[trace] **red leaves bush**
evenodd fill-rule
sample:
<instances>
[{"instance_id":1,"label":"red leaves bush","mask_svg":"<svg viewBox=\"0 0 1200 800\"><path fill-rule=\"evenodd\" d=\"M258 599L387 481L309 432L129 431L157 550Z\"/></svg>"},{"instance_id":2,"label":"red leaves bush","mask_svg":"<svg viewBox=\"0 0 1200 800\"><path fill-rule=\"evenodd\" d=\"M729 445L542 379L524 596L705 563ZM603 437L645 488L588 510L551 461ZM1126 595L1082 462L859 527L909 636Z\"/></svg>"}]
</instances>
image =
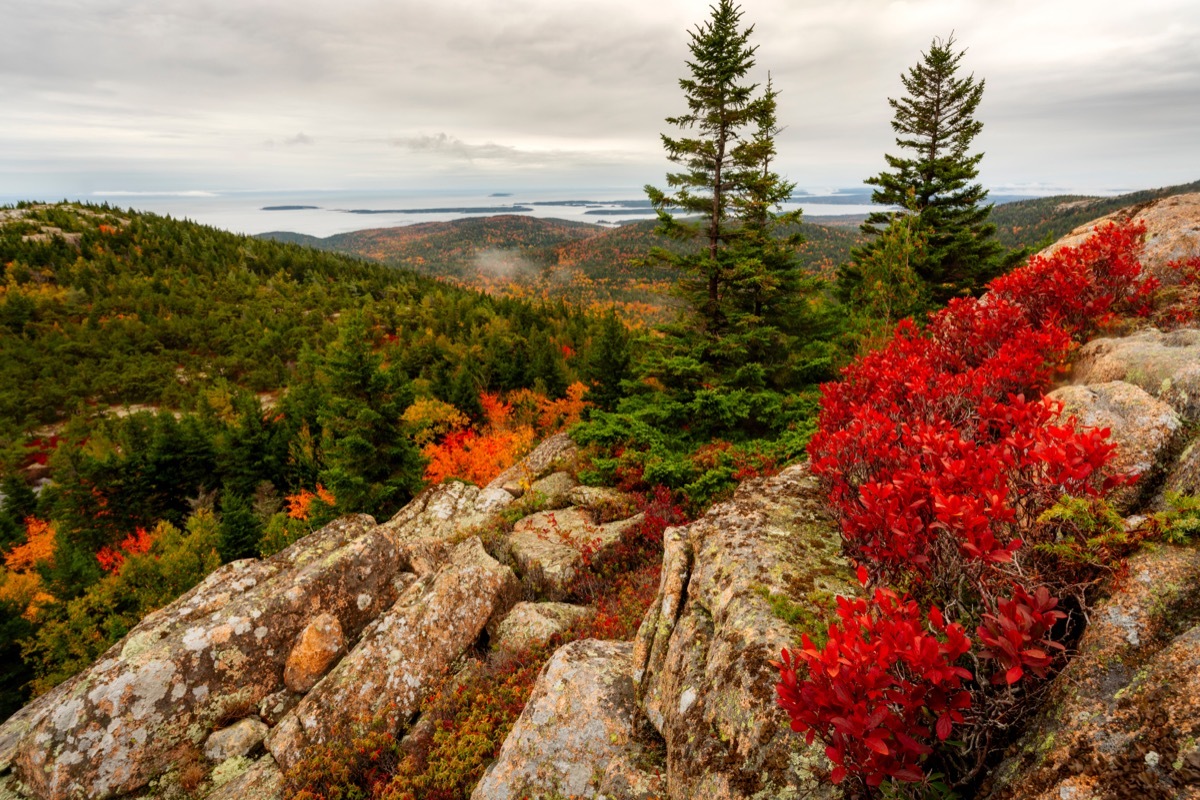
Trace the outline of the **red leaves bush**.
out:
<instances>
[{"instance_id":1,"label":"red leaves bush","mask_svg":"<svg viewBox=\"0 0 1200 800\"><path fill-rule=\"evenodd\" d=\"M1119 314L1147 314L1154 280L1142 278L1137 256L1144 227L1128 224L1103 227L1079 247L1060 249L992 282L984 298L954 300L921 329L909 319L899 324L890 343L846 368L841 382L824 386L818 430L808 447L813 471L824 479L839 519L846 551L860 566L861 577L906 591L904 598L881 587L870 600L839 601L839 621L829 627L829 643L820 651L805 637L803 649L783 656L778 694L795 730L826 743L836 783L851 775L859 785L878 786L883 780L918 781L935 738L943 740L990 684L1012 685L1029 675L1045 678L1063 647L1050 637L1064 615L1044 584L1056 581L1026 556L1044 530L1037 518L1064 496L1101 497L1125 479L1103 473L1114 449L1106 430L1081 429L1073 419L1059 420L1061 408L1040 398L1077 343ZM983 647L975 654L994 671L977 681L955 664L972 646L959 625L944 623L937 606L954 609L960 620L975 623ZM921 602L932 607L925 625L918 610ZM969 725L988 725L980 713Z\"/></svg>"},{"instance_id":2,"label":"red leaves bush","mask_svg":"<svg viewBox=\"0 0 1200 800\"><path fill-rule=\"evenodd\" d=\"M810 745L819 731L833 766L832 782L841 783L850 771L863 776L868 786L878 786L885 777L914 782L923 778L916 762L932 750L925 742L936 732L937 739L945 741L971 701L962 686L964 680L971 680L971 672L954 664L971 646L960 625L947 624L935 607L924 621L915 600L900 600L893 591L880 588L870 600L838 598L839 625L831 626L828 643L819 650L805 634L801 651L784 652L778 691L780 705L790 714L794 731L805 732ZM799 682L795 669L802 664L807 668L807 679Z\"/></svg>"},{"instance_id":3,"label":"red leaves bush","mask_svg":"<svg viewBox=\"0 0 1200 800\"><path fill-rule=\"evenodd\" d=\"M1019 585L1015 585L1013 598L998 601L996 614L983 614L983 623L975 630L984 646L979 652L980 657L996 661L999 668L992 678L993 683L1011 685L1020 680L1027 669L1043 680L1053 662L1052 650L1063 651L1063 645L1050 639L1053 626L1067 615L1055 609L1058 603L1045 586L1039 586L1032 595Z\"/></svg>"}]
</instances>

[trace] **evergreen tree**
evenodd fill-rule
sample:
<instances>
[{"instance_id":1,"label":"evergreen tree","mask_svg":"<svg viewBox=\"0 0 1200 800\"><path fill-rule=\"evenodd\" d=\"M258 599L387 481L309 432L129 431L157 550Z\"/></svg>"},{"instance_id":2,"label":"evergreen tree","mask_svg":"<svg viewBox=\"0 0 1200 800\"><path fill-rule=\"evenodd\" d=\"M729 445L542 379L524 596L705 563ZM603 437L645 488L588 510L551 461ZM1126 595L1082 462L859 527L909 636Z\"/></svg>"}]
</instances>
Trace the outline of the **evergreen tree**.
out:
<instances>
[{"instance_id":1,"label":"evergreen tree","mask_svg":"<svg viewBox=\"0 0 1200 800\"><path fill-rule=\"evenodd\" d=\"M877 187L872 195L872 203L905 207L911 191L918 226L925 240L925 255L912 263L915 270L928 287L931 299L940 305L953 297L973 294L1007 265L1003 247L994 239L995 225L987 222L992 206L984 205L988 193L975 181L983 153L970 154L971 143L984 127L975 117L986 81L957 75L965 50L956 52L952 35L946 39L935 38L921 61L901 77L906 96L888 101L895 114L891 125L897 136L896 145L909 154L904 156L885 155L889 169L864 182ZM873 239L851 254L856 265L882 244L879 235L906 212L877 211L868 216L861 229ZM862 278L857 267L849 264L839 275L839 290L844 300Z\"/></svg>"},{"instance_id":2,"label":"evergreen tree","mask_svg":"<svg viewBox=\"0 0 1200 800\"><path fill-rule=\"evenodd\" d=\"M337 498L339 508L348 511L361 511L386 519L408 501L421 482L422 466L420 455L408 434L402 416L415 397L407 375L395 364L385 365L381 356L373 352L365 321L358 314L343 325L337 340L327 352L324 367L329 394L328 405L318 414L322 428L324 465L320 478Z\"/></svg>"},{"instance_id":3,"label":"evergreen tree","mask_svg":"<svg viewBox=\"0 0 1200 800\"><path fill-rule=\"evenodd\" d=\"M754 63L755 48L747 44L754 26L739 31L742 11L729 0L722 0L712 8L711 20L691 31L689 77L680 79L688 109L684 115L666 118L669 124L696 132L694 137L676 138L661 136L668 158L684 170L666 175L670 194L650 186L644 188L658 212L661 233L684 241L700 240L702 251L680 255L660 252L658 256L682 269L690 278L683 287L708 336L718 336L727 319L722 294L728 281L726 245L731 235L730 207L738 171L742 131L756 122L755 85L745 80ZM679 221L667 211L673 207L686 215L700 215L698 222Z\"/></svg>"},{"instance_id":4,"label":"evergreen tree","mask_svg":"<svg viewBox=\"0 0 1200 800\"><path fill-rule=\"evenodd\" d=\"M7 551L15 544L22 542L25 536L24 519L36 514L37 497L21 475L14 470L0 481L0 495L4 496L0 504L0 552Z\"/></svg>"},{"instance_id":5,"label":"evergreen tree","mask_svg":"<svg viewBox=\"0 0 1200 800\"><path fill-rule=\"evenodd\" d=\"M603 410L612 410L623 395L621 382L631 377L631 356L629 334L624 324L614 312L610 312L602 320L600 330L592 347L590 356L586 364L587 375L593 384L587 398Z\"/></svg>"},{"instance_id":6,"label":"evergreen tree","mask_svg":"<svg viewBox=\"0 0 1200 800\"><path fill-rule=\"evenodd\" d=\"M227 486L221 497L221 515L217 548L222 562L226 563L240 559L257 556L259 540L262 532L262 524L256 516L252 505L246 497L233 491Z\"/></svg>"}]
</instances>

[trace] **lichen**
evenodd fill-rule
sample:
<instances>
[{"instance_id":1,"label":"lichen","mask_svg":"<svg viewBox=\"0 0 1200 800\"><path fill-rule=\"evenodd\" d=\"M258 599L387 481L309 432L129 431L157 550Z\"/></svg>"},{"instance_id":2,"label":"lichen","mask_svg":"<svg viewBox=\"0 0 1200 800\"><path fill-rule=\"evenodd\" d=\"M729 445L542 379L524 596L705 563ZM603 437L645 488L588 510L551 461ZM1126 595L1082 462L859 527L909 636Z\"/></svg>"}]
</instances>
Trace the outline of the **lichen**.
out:
<instances>
[{"instance_id":1,"label":"lichen","mask_svg":"<svg viewBox=\"0 0 1200 800\"><path fill-rule=\"evenodd\" d=\"M211 778L214 787L219 787L245 773L254 762L249 758L242 756L236 756L223 761L212 771Z\"/></svg>"}]
</instances>

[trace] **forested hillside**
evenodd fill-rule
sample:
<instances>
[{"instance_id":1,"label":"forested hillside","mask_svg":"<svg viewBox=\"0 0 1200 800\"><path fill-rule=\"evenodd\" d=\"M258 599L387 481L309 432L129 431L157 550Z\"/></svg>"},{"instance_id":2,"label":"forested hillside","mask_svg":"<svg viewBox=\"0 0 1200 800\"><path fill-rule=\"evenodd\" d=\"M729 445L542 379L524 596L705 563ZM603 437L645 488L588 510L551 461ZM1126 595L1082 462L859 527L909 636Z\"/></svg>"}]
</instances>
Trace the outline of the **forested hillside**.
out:
<instances>
[{"instance_id":1,"label":"forested hillside","mask_svg":"<svg viewBox=\"0 0 1200 800\"><path fill-rule=\"evenodd\" d=\"M628 368L629 333L613 318L593 317L566 305L491 297L359 258L239 236L195 224L100 206L61 205L0 208L0 473L0 606L6 621L0 629L0 717L21 703L30 686L43 691L94 658L149 611L176 597L222 562L275 551L337 514L363 511L386 519L427 482L500 470L547 432L578 419L589 391L599 399L616 391Z\"/></svg>"},{"instance_id":2,"label":"forested hillside","mask_svg":"<svg viewBox=\"0 0 1200 800\"><path fill-rule=\"evenodd\" d=\"M990 217L997 227L996 235L999 241L1009 247L1037 247L1055 240L1079 226L1123 208L1132 207L1163 197L1200 191L1200 181L1156 189L1149 189L1111 197L1075 195L1062 195L1018 201L995 206Z\"/></svg>"},{"instance_id":3,"label":"forested hillside","mask_svg":"<svg viewBox=\"0 0 1200 800\"><path fill-rule=\"evenodd\" d=\"M584 307L616 307L630 322L668 321L676 304L670 295L677 275L674 269L650 256L653 248L666 246L678 251L682 248L655 234L656 220L629 222L615 228L568 221L506 215L388 228L364 230L322 238L284 232L263 233L260 238L299 243L327 250L362 256L441 278L497 296L537 299L562 298ZM852 228L800 223L797 230L807 239L797 255L803 265L813 273L830 274L860 238Z\"/></svg>"}]
</instances>

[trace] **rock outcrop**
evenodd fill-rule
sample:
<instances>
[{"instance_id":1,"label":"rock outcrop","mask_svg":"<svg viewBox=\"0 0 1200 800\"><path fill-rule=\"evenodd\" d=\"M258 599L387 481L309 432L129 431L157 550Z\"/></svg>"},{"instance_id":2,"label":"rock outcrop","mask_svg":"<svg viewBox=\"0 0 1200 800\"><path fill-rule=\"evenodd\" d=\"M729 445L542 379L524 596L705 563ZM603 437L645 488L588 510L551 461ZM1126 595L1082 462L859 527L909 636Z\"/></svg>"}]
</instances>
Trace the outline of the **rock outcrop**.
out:
<instances>
[{"instance_id":1,"label":"rock outcrop","mask_svg":"<svg viewBox=\"0 0 1200 800\"><path fill-rule=\"evenodd\" d=\"M476 641L493 614L505 612L518 596L519 584L511 570L489 557L476 536L454 548L445 567L411 584L391 608L373 623L357 647L309 692L296 708L271 733L266 745L286 772L315 744L323 744L348 721L373 721L382 716L388 729L394 731L415 712L436 678L441 676L451 662Z\"/></svg>"},{"instance_id":2,"label":"rock outcrop","mask_svg":"<svg viewBox=\"0 0 1200 800\"><path fill-rule=\"evenodd\" d=\"M786 716L776 707L773 688L779 674L770 664L785 646L797 646L797 622L807 629L823 627L835 594L854 595L858 586L840 552L840 538L826 510L826 499L805 463L770 478L745 482L730 501L716 506L688 527L667 529L660 595L645 617L634 647L634 678L641 707L666 741L669 798L748 798L760 792L802 786L815 790L805 765L820 757L791 733Z\"/></svg>"},{"instance_id":3,"label":"rock outcrop","mask_svg":"<svg viewBox=\"0 0 1200 800\"><path fill-rule=\"evenodd\" d=\"M1110 440L1118 446L1109 468L1115 473L1138 476L1134 484L1122 488L1113 496L1113 501L1123 512L1131 509L1148 483L1159 477L1165 460L1182 428L1180 417L1170 405L1152 396L1140 387L1120 380L1102 383L1064 386L1048 394L1049 399L1062 403L1064 415L1075 417L1085 427L1109 429Z\"/></svg>"},{"instance_id":4,"label":"rock outcrop","mask_svg":"<svg viewBox=\"0 0 1200 800\"><path fill-rule=\"evenodd\" d=\"M546 665L526 706L507 738L496 762L490 767L472 793L472 800L519 800L526 797L632 798L653 796L661 787L661 776L649 769L630 768L635 747L637 710L632 683L632 644L584 640L562 646ZM609 777L608 768L617 762L621 775Z\"/></svg>"},{"instance_id":5,"label":"rock outcrop","mask_svg":"<svg viewBox=\"0 0 1200 800\"><path fill-rule=\"evenodd\" d=\"M1149 329L1120 338L1099 338L1088 343L1081 348L1072 370L1072 383L1095 384L1113 381L1121 381L1133 384L1173 407L1183 418L1200 419L1200 329L1184 329L1167 332Z\"/></svg>"},{"instance_id":6,"label":"rock outcrop","mask_svg":"<svg viewBox=\"0 0 1200 800\"><path fill-rule=\"evenodd\" d=\"M493 631L522 592L514 572L488 555L474 531L491 524L516 499L497 482L481 489L458 481L430 488L383 525L363 515L341 518L265 561L247 560L222 566L182 598L147 617L91 667L33 702L0 726L0 796L44 800L96 799L181 790L181 771L188 771L195 796L274 798L282 792L284 768L293 765L311 745L324 742L335 722L382 715L396 732L406 725L428 690L477 643L490 623ZM547 440L507 475L531 484L573 456L575 446L563 435ZM544 485L565 501L575 482L563 473Z\"/></svg>"},{"instance_id":7,"label":"rock outcrop","mask_svg":"<svg viewBox=\"0 0 1200 800\"><path fill-rule=\"evenodd\" d=\"M1179 275L1166 267L1172 261L1200 255L1200 192L1167 197L1122 210L1080 226L1042 252L1049 253L1064 247L1076 247L1089 237L1096 226L1111 222L1121 222L1138 218L1146 224L1146 241L1141 261L1150 274L1167 284L1179 281Z\"/></svg>"},{"instance_id":8,"label":"rock outcrop","mask_svg":"<svg viewBox=\"0 0 1200 800\"><path fill-rule=\"evenodd\" d=\"M996 770L991 799L1048 800L1119 797L1200 798L1200 549L1159 547L1133 557L1125 586L1092 612L1078 655L1054 682L1054 695L1046 711L1020 743L1015 754Z\"/></svg>"},{"instance_id":9,"label":"rock outcrop","mask_svg":"<svg viewBox=\"0 0 1200 800\"><path fill-rule=\"evenodd\" d=\"M13 759L18 776L37 798L68 800L81 795L99 799L133 792L172 766L184 751L197 747L223 719L255 711L261 699L283 688L283 667L296 637L314 615L328 612L336 617L351 637L396 600L396 548L389 536L377 530L369 517L359 516L342 519L264 562L236 562L216 571L183 598L149 617L62 692L56 694L45 714L22 735Z\"/></svg>"}]
</instances>

